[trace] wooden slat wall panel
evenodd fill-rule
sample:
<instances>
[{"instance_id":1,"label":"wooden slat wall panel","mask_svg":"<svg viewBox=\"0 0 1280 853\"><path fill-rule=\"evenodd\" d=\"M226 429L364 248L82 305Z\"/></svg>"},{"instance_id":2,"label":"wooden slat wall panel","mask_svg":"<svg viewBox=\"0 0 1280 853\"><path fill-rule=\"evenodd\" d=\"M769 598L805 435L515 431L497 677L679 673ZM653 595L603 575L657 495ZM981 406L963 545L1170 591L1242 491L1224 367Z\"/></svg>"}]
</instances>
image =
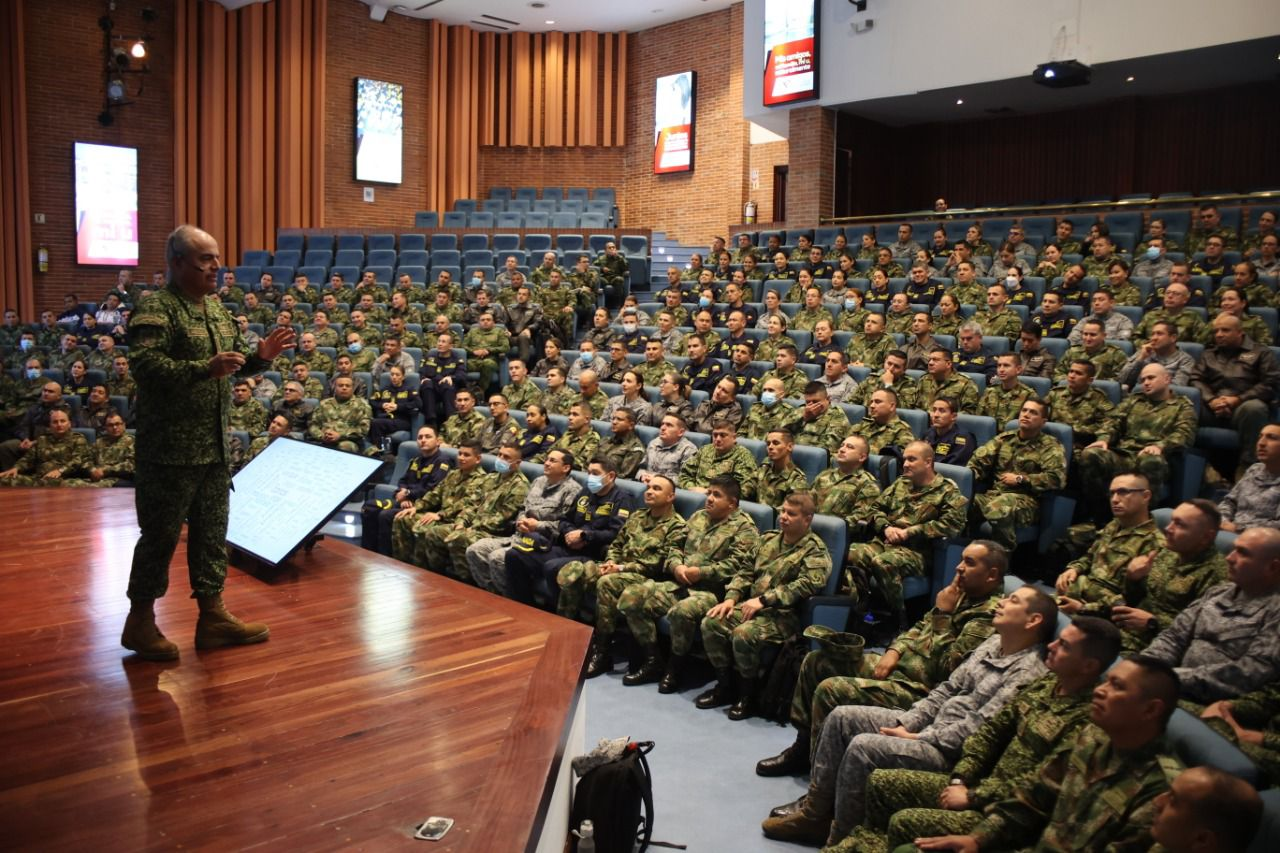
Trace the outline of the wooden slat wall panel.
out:
<instances>
[{"instance_id":1,"label":"wooden slat wall panel","mask_svg":"<svg viewBox=\"0 0 1280 853\"><path fill-rule=\"evenodd\" d=\"M25 54L23 2L9 2L0 9L0 92L0 199L5 200L0 206L0 304L18 311L19 318L32 319L36 312L34 291L32 229L28 159Z\"/></svg>"},{"instance_id":2,"label":"wooden slat wall panel","mask_svg":"<svg viewBox=\"0 0 1280 853\"><path fill-rule=\"evenodd\" d=\"M603 84L603 102L602 113L604 120L602 143L606 147L615 145L614 128L611 118L615 110L614 97L615 93L614 76L614 55L615 39L606 35L604 39L603 62L604 79Z\"/></svg>"},{"instance_id":3,"label":"wooden slat wall panel","mask_svg":"<svg viewBox=\"0 0 1280 853\"><path fill-rule=\"evenodd\" d=\"M544 99L545 87L544 72L545 40L543 34L533 34L531 49L531 81L532 93L531 112L532 124L531 143L536 147L544 144Z\"/></svg>"},{"instance_id":4,"label":"wooden slat wall panel","mask_svg":"<svg viewBox=\"0 0 1280 853\"><path fill-rule=\"evenodd\" d=\"M564 111L565 115L564 130L564 144L570 146L576 145L578 136L577 87L577 69L578 35L572 33L567 36L564 60Z\"/></svg>"},{"instance_id":5,"label":"wooden slat wall panel","mask_svg":"<svg viewBox=\"0 0 1280 853\"><path fill-rule=\"evenodd\" d=\"M598 125L598 63L599 35L594 32L583 32L581 36L581 41L578 59L578 69L579 87L578 91L579 133L575 144L585 146L599 145L600 136Z\"/></svg>"},{"instance_id":6,"label":"wooden slat wall panel","mask_svg":"<svg viewBox=\"0 0 1280 853\"><path fill-rule=\"evenodd\" d=\"M546 44L544 52L545 98L545 126L543 138L545 146L564 146L564 73L565 39L563 33L554 32L546 34Z\"/></svg>"},{"instance_id":7,"label":"wooden slat wall panel","mask_svg":"<svg viewBox=\"0 0 1280 853\"><path fill-rule=\"evenodd\" d=\"M177 3L177 34L174 94L175 126L175 218L200 225L220 240L223 258L234 263L243 248L274 245L277 228L323 226L325 0L284 0L228 12L218 5L189 0Z\"/></svg>"},{"instance_id":8,"label":"wooden slat wall panel","mask_svg":"<svg viewBox=\"0 0 1280 853\"><path fill-rule=\"evenodd\" d=\"M615 144L620 145L625 141L626 94L627 88L627 54L628 34L624 32L611 37L617 40L617 61L614 75L615 85L614 108L612 112L605 114L606 122L612 118L614 128L614 134Z\"/></svg>"},{"instance_id":9,"label":"wooden slat wall panel","mask_svg":"<svg viewBox=\"0 0 1280 853\"><path fill-rule=\"evenodd\" d=\"M479 56L485 59L479 62L478 90L479 94L479 110L478 145L491 145L495 144L496 98L497 87L495 77L496 40L494 33L481 33Z\"/></svg>"},{"instance_id":10,"label":"wooden slat wall panel","mask_svg":"<svg viewBox=\"0 0 1280 853\"><path fill-rule=\"evenodd\" d=\"M518 32L511 35L513 43L512 55L513 77L511 105L511 133L510 144L517 146L532 146L532 86L531 33Z\"/></svg>"}]
</instances>

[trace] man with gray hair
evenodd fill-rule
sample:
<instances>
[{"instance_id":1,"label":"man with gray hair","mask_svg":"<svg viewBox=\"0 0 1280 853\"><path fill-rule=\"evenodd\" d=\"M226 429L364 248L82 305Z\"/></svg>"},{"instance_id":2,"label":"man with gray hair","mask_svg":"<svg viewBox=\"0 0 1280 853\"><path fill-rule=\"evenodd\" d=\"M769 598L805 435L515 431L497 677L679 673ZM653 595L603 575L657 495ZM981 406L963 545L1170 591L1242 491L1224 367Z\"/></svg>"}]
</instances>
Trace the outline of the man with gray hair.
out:
<instances>
[{"instance_id":1,"label":"man with gray hair","mask_svg":"<svg viewBox=\"0 0 1280 853\"><path fill-rule=\"evenodd\" d=\"M164 289L140 301L129 324L130 362L138 385L135 496L140 535L134 553L128 589L131 604L120 643L144 660L176 660L179 648L165 637L155 623L154 601L167 592L169 566L184 525L188 524L187 559L192 589L200 609L195 636L196 649L207 649L266 641L270 632L265 624L242 622L226 611L221 599L226 573L226 543L230 482L226 421L230 404L228 375L266 370L272 359L294 344L294 331L278 326L252 350L242 340L235 321L215 297L221 251L212 235L191 225L182 225L170 234L165 248L170 278Z\"/></svg>"}]
</instances>

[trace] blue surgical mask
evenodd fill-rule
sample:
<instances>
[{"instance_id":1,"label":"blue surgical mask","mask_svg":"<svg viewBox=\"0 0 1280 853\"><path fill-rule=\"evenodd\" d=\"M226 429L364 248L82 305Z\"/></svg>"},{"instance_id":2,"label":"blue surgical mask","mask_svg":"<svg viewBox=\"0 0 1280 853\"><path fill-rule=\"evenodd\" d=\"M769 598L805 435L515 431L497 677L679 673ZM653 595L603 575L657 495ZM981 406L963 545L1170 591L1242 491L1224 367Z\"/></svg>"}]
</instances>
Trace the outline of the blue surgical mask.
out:
<instances>
[{"instance_id":1,"label":"blue surgical mask","mask_svg":"<svg viewBox=\"0 0 1280 853\"><path fill-rule=\"evenodd\" d=\"M778 399L777 395L771 391L763 391L760 397L761 403L767 407L771 407L777 403Z\"/></svg>"},{"instance_id":2,"label":"blue surgical mask","mask_svg":"<svg viewBox=\"0 0 1280 853\"><path fill-rule=\"evenodd\" d=\"M41 376L41 371L37 368L28 368L25 372L27 378L32 380L37 379Z\"/></svg>"},{"instance_id":3,"label":"blue surgical mask","mask_svg":"<svg viewBox=\"0 0 1280 853\"><path fill-rule=\"evenodd\" d=\"M858 305L855 299L847 299L843 302L845 310L849 311L853 311L857 309Z\"/></svg>"},{"instance_id":4,"label":"blue surgical mask","mask_svg":"<svg viewBox=\"0 0 1280 853\"><path fill-rule=\"evenodd\" d=\"M1005 281L1006 290L1015 291L1020 289L1020 280L1015 276L1008 276Z\"/></svg>"},{"instance_id":5,"label":"blue surgical mask","mask_svg":"<svg viewBox=\"0 0 1280 853\"><path fill-rule=\"evenodd\" d=\"M707 297L699 297L699 306L705 308L710 307L712 304L711 300Z\"/></svg>"},{"instance_id":6,"label":"blue surgical mask","mask_svg":"<svg viewBox=\"0 0 1280 853\"><path fill-rule=\"evenodd\" d=\"M22 338L19 343L19 348L23 351L29 351L34 346L34 342L28 338Z\"/></svg>"},{"instance_id":7,"label":"blue surgical mask","mask_svg":"<svg viewBox=\"0 0 1280 853\"><path fill-rule=\"evenodd\" d=\"M494 466L495 471L500 474L507 474L511 469L511 465L505 460L499 457L495 459Z\"/></svg>"},{"instance_id":8,"label":"blue surgical mask","mask_svg":"<svg viewBox=\"0 0 1280 853\"><path fill-rule=\"evenodd\" d=\"M351 353L356 354L363 350L362 344L358 342L348 343L347 350Z\"/></svg>"},{"instance_id":9,"label":"blue surgical mask","mask_svg":"<svg viewBox=\"0 0 1280 853\"><path fill-rule=\"evenodd\" d=\"M591 363L593 356L593 352L584 351L579 353L579 358L582 363Z\"/></svg>"},{"instance_id":10,"label":"blue surgical mask","mask_svg":"<svg viewBox=\"0 0 1280 853\"><path fill-rule=\"evenodd\" d=\"M637 325L634 323L622 323L624 332L629 334L634 333L637 329Z\"/></svg>"},{"instance_id":11,"label":"blue surgical mask","mask_svg":"<svg viewBox=\"0 0 1280 853\"><path fill-rule=\"evenodd\" d=\"M597 494L603 490L604 484L603 475L589 474L587 478L587 489L593 494Z\"/></svg>"},{"instance_id":12,"label":"blue surgical mask","mask_svg":"<svg viewBox=\"0 0 1280 853\"><path fill-rule=\"evenodd\" d=\"M1149 246L1146 251L1146 257L1150 260L1157 260L1160 255L1160 247Z\"/></svg>"}]
</instances>

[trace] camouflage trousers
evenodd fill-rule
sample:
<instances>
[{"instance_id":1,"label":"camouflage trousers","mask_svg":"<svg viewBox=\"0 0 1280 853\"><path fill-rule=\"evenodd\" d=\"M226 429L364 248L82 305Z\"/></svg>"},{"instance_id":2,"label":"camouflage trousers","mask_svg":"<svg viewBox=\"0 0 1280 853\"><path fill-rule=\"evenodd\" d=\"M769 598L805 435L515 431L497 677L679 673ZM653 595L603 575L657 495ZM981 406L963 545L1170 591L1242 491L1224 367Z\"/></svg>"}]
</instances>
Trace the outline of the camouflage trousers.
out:
<instances>
[{"instance_id":1,"label":"camouflage trousers","mask_svg":"<svg viewBox=\"0 0 1280 853\"><path fill-rule=\"evenodd\" d=\"M1131 469L1147 477L1150 483L1153 502L1162 496L1164 487L1170 477L1170 467L1167 457L1162 454L1123 453L1108 449L1086 448L1079 454L1079 467L1085 504L1100 509L1109 508L1108 495L1112 478L1122 471Z\"/></svg>"},{"instance_id":2,"label":"camouflage trousers","mask_svg":"<svg viewBox=\"0 0 1280 853\"><path fill-rule=\"evenodd\" d=\"M1017 492L1008 492L996 489L975 495L972 506L973 514L979 524L984 520L990 524L992 540L1004 546L1011 552L1016 548L1016 527L1034 524L1038 516L1039 503L1037 497Z\"/></svg>"},{"instance_id":3,"label":"camouflage trousers","mask_svg":"<svg viewBox=\"0 0 1280 853\"><path fill-rule=\"evenodd\" d=\"M741 676L750 680L759 676L761 665L761 653L766 646L779 646L796 633L798 621L795 611L788 609L765 608L749 620L743 620L741 607L735 607L731 614L721 619L704 617L700 623L706 657L718 671L734 667Z\"/></svg>"},{"instance_id":4,"label":"camouflage trousers","mask_svg":"<svg viewBox=\"0 0 1280 853\"><path fill-rule=\"evenodd\" d=\"M73 488L110 487L116 483L116 479L104 479L96 482L88 479L74 478L49 478L38 476L17 475L17 476L0 480L0 487L40 487Z\"/></svg>"},{"instance_id":5,"label":"camouflage trousers","mask_svg":"<svg viewBox=\"0 0 1280 853\"><path fill-rule=\"evenodd\" d=\"M184 521L188 524L187 561L190 584L194 596L202 597L220 594L224 586L227 564L226 539L229 510L230 472L223 462L189 466L159 464L138 460L136 464L135 487L136 514L141 533L134 549L127 596L136 602L160 598L167 592L170 562L178 544Z\"/></svg>"},{"instance_id":6,"label":"camouflage trousers","mask_svg":"<svg viewBox=\"0 0 1280 853\"><path fill-rule=\"evenodd\" d=\"M871 772L867 785L864 823L831 850L841 853L848 851L888 851L912 842L917 837L969 834L983 818L982 812L974 810L955 811L938 808L938 797L949 784L949 773L922 770L882 769Z\"/></svg>"},{"instance_id":7,"label":"camouflage trousers","mask_svg":"<svg viewBox=\"0 0 1280 853\"><path fill-rule=\"evenodd\" d=\"M865 588L866 580L873 580L880 589L891 611L897 615L905 610L902 578L911 575L922 575L925 570L925 560L921 554L905 546L891 546L878 539L865 543L855 543L848 549L845 579L855 603L870 591Z\"/></svg>"},{"instance_id":8,"label":"camouflage trousers","mask_svg":"<svg viewBox=\"0 0 1280 853\"><path fill-rule=\"evenodd\" d=\"M472 579L466 562L465 553L470 545L489 535L489 531L467 527L457 528L458 522L441 520L415 532L413 563L427 569L449 575L455 579L470 583Z\"/></svg>"},{"instance_id":9,"label":"camouflage trousers","mask_svg":"<svg viewBox=\"0 0 1280 853\"><path fill-rule=\"evenodd\" d=\"M498 370L498 361L493 358L470 358L467 362L467 371L479 371L478 387L482 393L487 393L491 387Z\"/></svg>"},{"instance_id":10,"label":"camouflage trousers","mask_svg":"<svg viewBox=\"0 0 1280 853\"><path fill-rule=\"evenodd\" d=\"M640 645L649 646L657 642L657 621L664 615L668 617L670 625L672 654L687 655L692 649L702 618L719 601L714 593L700 590L689 590L672 581L647 580L642 583L628 587L618 599L618 608L625 619L631 634Z\"/></svg>"},{"instance_id":11,"label":"camouflage trousers","mask_svg":"<svg viewBox=\"0 0 1280 853\"><path fill-rule=\"evenodd\" d=\"M903 768L936 771L947 771L953 761L927 742L879 734L879 728L898 724L899 710L866 706L841 707L831 714L823 727L815 750L810 784L806 797L806 812L833 817L830 839L841 840L862 823L865 815L867 781L873 771L883 768Z\"/></svg>"},{"instance_id":12,"label":"camouflage trousers","mask_svg":"<svg viewBox=\"0 0 1280 853\"><path fill-rule=\"evenodd\" d=\"M832 664L831 657L820 650L806 655L802 665L792 703L791 720L798 730L809 729L811 736L811 749L815 748L827 717L836 709L843 706L864 705L905 710L929 692L919 684L906 680L876 679L874 669L879 660L879 655L865 654L861 662L850 672L850 667Z\"/></svg>"},{"instance_id":13,"label":"camouflage trousers","mask_svg":"<svg viewBox=\"0 0 1280 853\"><path fill-rule=\"evenodd\" d=\"M512 543L512 537L484 537L467 547L465 554L466 565L474 582L481 588L501 595L505 593L506 587L505 556Z\"/></svg>"}]
</instances>

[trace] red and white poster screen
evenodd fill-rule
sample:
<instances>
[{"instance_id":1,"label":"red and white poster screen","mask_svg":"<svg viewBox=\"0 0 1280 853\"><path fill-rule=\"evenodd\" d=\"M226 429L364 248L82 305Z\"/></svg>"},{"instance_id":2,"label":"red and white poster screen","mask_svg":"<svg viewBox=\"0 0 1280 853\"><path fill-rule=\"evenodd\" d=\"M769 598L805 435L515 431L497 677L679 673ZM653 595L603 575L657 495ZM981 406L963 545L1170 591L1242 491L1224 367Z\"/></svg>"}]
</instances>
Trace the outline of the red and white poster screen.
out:
<instances>
[{"instance_id":1,"label":"red and white poster screen","mask_svg":"<svg viewBox=\"0 0 1280 853\"><path fill-rule=\"evenodd\" d=\"M816 7L814 0L765 0L765 22L764 31L766 58L764 72L763 105L771 106L818 97Z\"/></svg>"},{"instance_id":2,"label":"red and white poster screen","mask_svg":"<svg viewBox=\"0 0 1280 853\"><path fill-rule=\"evenodd\" d=\"M77 142L74 146L76 190L77 263L89 265L137 266L139 254L137 170L137 149Z\"/></svg>"},{"instance_id":3,"label":"red and white poster screen","mask_svg":"<svg viewBox=\"0 0 1280 853\"><path fill-rule=\"evenodd\" d=\"M658 174L693 171L694 136L695 71L687 71L657 78L655 96L655 145L654 172Z\"/></svg>"}]
</instances>

